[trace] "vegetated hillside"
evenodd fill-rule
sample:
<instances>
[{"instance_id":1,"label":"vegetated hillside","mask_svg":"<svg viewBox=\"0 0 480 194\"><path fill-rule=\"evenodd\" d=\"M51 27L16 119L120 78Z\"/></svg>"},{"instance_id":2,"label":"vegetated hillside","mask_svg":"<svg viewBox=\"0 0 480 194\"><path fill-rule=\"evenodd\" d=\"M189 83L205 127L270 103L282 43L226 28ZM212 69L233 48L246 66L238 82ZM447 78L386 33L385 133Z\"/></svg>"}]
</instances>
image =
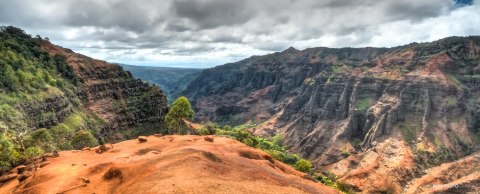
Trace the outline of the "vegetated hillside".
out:
<instances>
[{"instance_id":1,"label":"vegetated hillside","mask_svg":"<svg viewBox=\"0 0 480 194\"><path fill-rule=\"evenodd\" d=\"M68 151L60 152L58 157L49 158L38 163L39 168L30 172L28 167L22 167L15 169L11 172L10 177L0 188L0 193L29 193L33 194L50 193L277 193L281 194L302 193L339 193L334 190L310 179L304 173L297 171L285 164L271 158L271 156L262 151L257 150L235 140L223 137L213 136L160 136L142 137L142 142L131 140L111 145L106 145L107 150L98 147L74 151ZM29 172L35 176L28 176L20 182L16 177L25 177Z\"/></svg>"},{"instance_id":2,"label":"vegetated hillside","mask_svg":"<svg viewBox=\"0 0 480 194\"><path fill-rule=\"evenodd\" d=\"M353 185L358 191L371 192L404 192L419 176L427 177L424 185L416 188L415 192L428 191L433 185L440 186L452 183L469 185L472 181L479 181L477 166L467 165L458 169L466 169L452 177L447 175L454 173L454 168L446 169L436 174L428 174L433 167L471 155L479 151L480 135L480 36L468 37L451 37L429 43L417 43L391 48L312 48L301 51L291 48L284 51L263 56L255 56L238 62L204 70L182 93L191 99L197 111L196 119L200 121L212 120L235 124L250 122L258 125L250 129L255 134L268 136L282 133L290 149L313 161L319 172L328 172L336 174L339 180ZM479 189L479 184L470 184L469 189Z\"/></svg>"},{"instance_id":3,"label":"vegetated hillside","mask_svg":"<svg viewBox=\"0 0 480 194\"><path fill-rule=\"evenodd\" d=\"M133 129L143 129L143 125L164 126L163 119L168 109L166 97L158 87L154 87L134 78L119 66L90 58L52 44L38 36L33 38L22 30L14 27L1 27L0 32L0 126L1 134L0 173L30 158L48 151L69 149L95 145L104 142L119 140L139 131Z\"/></svg>"},{"instance_id":4,"label":"vegetated hillside","mask_svg":"<svg viewBox=\"0 0 480 194\"><path fill-rule=\"evenodd\" d=\"M149 82L150 83L158 85L163 90L167 97L169 101L173 101L178 95L179 91L183 91L190 82L194 80L200 73L203 69L187 68L159 67L127 65L122 64L121 65L125 70L129 71L136 77Z\"/></svg>"}]
</instances>

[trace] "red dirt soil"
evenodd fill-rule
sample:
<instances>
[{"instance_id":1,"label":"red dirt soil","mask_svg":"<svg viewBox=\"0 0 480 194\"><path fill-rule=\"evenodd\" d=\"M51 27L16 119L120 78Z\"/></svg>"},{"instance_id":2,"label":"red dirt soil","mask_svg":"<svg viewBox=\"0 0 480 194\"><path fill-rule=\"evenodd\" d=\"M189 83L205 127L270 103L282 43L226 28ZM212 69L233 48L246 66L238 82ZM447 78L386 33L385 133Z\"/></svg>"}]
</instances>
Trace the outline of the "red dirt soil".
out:
<instances>
[{"instance_id":1,"label":"red dirt soil","mask_svg":"<svg viewBox=\"0 0 480 194\"><path fill-rule=\"evenodd\" d=\"M34 171L34 175L21 182L16 179L7 182L0 186L0 193L27 193L31 194L50 193L94 193L98 194L103 193L277 193L294 194L301 193L339 193L334 190L320 183L310 180L302 173L278 161L274 160L266 153L247 146L235 140L223 137L213 136L213 143L203 136L189 136L152 136L146 137L147 141L142 143L136 140L130 140L111 145L109 150L101 154L97 154L98 147L89 149L60 152L60 157L48 159L49 164Z\"/></svg>"}]
</instances>

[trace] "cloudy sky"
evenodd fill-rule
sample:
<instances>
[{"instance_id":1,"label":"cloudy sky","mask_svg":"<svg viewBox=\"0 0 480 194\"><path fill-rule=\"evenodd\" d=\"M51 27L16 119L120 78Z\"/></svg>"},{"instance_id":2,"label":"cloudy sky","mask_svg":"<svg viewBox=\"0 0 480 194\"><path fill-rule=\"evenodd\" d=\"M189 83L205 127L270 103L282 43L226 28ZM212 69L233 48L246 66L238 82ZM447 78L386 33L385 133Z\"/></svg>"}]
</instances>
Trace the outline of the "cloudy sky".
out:
<instances>
[{"instance_id":1,"label":"cloudy sky","mask_svg":"<svg viewBox=\"0 0 480 194\"><path fill-rule=\"evenodd\" d=\"M283 50L291 46L301 49L320 46L337 47L362 47L367 46L388 47L415 42L426 42L450 36L480 35L480 0L316 0L136 0L0 0L0 25L12 25L23 28L28 34L46 36L54 43L92 57L109 61L130 64L187 67L209 67L239 60L252 55L259 55Z\"/></svg>"}]
</instances>

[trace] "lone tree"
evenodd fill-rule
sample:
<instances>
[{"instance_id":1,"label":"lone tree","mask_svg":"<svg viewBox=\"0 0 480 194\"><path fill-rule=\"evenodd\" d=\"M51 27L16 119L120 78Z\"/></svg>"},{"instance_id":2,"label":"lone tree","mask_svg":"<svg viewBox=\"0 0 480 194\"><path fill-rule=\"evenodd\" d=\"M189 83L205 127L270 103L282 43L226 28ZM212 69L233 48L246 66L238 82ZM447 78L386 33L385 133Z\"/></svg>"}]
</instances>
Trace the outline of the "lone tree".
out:
<instances>
[{"instance_id":1,"label":"lone tree","mask_svg":"<svg viewBox=\"0 0 480 194\"><path fill-rule=\"evenodd\" d=\"M184 122L183 119L185 119L189 120L193 119L195 113L194 112L189 101L186 97L182 96L175 100L175 101L171 107L165 118L165 121L170 131L168 132L173 133L186 134L187 132L187 127Z\"/></svg>"}]
</instances>

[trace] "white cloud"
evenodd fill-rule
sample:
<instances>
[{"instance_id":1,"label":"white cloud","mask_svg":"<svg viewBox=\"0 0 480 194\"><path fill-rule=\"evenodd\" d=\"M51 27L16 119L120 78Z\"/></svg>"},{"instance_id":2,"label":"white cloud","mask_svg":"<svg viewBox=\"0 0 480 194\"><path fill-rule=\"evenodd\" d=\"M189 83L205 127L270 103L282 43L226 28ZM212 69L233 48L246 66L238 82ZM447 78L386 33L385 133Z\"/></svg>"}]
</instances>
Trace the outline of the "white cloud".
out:
<instances>
[{"instance_id":1,"label":"white cloud","mask_svg":"<svg viewBox=\"0 0 480 194\"><path fill-rule=\"evenodd\" d=\"M32 2L24 0L0 0L0 24L17 26L23 28L29 33L48 37L55 43L86 55L109 61L133 64L195 66L207 67L235 61L254 55L259 55L282 50L292 46L300 49L323 46L334 47L362 47L367 46L388 47L417 42L430 41L450 36L480 35L480 28L477 23L480 19L480 9L479 0L468 6L455 5L453 0L386 0L382 1L370 0L294 0L259 1L253 0L170 0L161 1L145 0L137 1L119 0L109 1L81 0L75 1L41 0Z\"/></svg>"}]
</instances>

